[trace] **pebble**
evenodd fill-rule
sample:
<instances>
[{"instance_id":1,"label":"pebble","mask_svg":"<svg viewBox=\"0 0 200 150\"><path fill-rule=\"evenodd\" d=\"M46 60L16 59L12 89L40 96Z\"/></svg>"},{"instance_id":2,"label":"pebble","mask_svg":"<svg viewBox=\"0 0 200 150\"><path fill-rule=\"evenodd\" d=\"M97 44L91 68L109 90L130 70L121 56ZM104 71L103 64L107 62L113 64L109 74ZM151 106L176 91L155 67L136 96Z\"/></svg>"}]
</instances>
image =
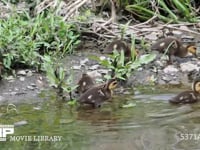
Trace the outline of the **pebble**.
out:
<instances>
[{"instance_id":1,"label":"pebble","mask_svg":"<svg viewBox=\"0 0 200 150\"><path fill-rule=\"evenodd\" d=\"M29 123L25 120L17 122L14 123L14 125L15 127L25 125Z\"/></svg>"},{"instance_id":2,"label":"pebble","mask_svg":"<svg viewBox=\"0 0 200 150\"><path fill-rule=\"evenodd\" d=\"M32 71L29 70L26 75L27 76L29 77L33 75Z\"/></svg>"},{"instance_id":3,"label":"pebble","mask_svg":"<svg viewBox=\"0 0 200 150\"><path fill-rule=\"evenodd\" d=\"M167 82L171 81L170 77L163 76L162 79L163 80Z\"/></svg>"},{"instance_id":4,"label":"pebble","mask_svg":"<svg viewBox=\"0 0 200 150\"><path fill-rule=\"evenodd\" d=\"M94 78L96 78L101 77L101 73L100 73L96 70L88 72L87 73L88 75Z\"/></svg>"},{"instance_id":5,"label":"pebble","mask_svg":"<svg viewBox=\"0 0 200 150\"><path fill-rule=\"evenodd\" d=\"M25 77L20 77L19 80L21 81L25 81Z\"/></svg>"},{"instance_id":6,"label":"pebble","mask_svg":"<svg viewBox=\"0 0 200 150\"><path fill-rule=\"evenodd\" d=\"M32 86L27 86L27 89L34 90L36 88Z\"/></svg>"},{"instance_id":7,"label":"pebble","mask_svg":"<svg viewBox=\"0 0 200 150\"><path fill-rule=\"evenodd\" d=\"M17 75L26 76L26 71L24 70L19 70L17 73Z\"/></svg>"},{"instance_id":8,"label":"pebble","mask_svg":"<svg viewBox=\"0 0 200 150\"><path fill-rule=\"evenodd\" d=\"M97 70L99 67L98 63L97 65L94 65L88 68L91 70Z\"/></svg>"},{"instance_id":9,"label":"pebble","mask_svg":"<svg viewBox=\"0 0 200 150\"><path fill-rule=\"evenodd\" d=\"M165 67L163 71L165 71L163 72L167 74L171 74L171 75L179 71L174 65L167 65L169 66Z\"/></svg>"},{"instance_id":10,"label":"pebble","mask_svg":"<svg viewBox=\"0 0 200 150\"><path fill-rule=\"evenodd\" d=\"M76 70L80 70L81 68L80 64L79 66L75 65L76 66L72 66L72 69Z\"/></svg>"},{"instance_id":11,"label":"pebble","mask_svg":"<svg viewBox=\"0 0 200 150\"><path fill-rule=\"evenodd\" d=\"M198 65L194 64L191 63L191 62L187 62L185 63L181 63L180 66L182 72L190 72L194 70L199 70L199 69Z\"/></svg>"}]
</instances>

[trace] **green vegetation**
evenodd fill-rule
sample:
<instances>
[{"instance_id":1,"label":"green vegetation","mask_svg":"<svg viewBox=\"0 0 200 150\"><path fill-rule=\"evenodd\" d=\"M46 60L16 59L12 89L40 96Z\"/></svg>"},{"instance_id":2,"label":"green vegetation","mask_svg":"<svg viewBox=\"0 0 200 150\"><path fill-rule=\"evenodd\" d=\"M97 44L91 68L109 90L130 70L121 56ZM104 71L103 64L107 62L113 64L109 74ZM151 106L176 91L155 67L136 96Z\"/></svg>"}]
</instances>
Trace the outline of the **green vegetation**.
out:
<instances>
[{"instance_id":1,"label":"green vegetation","mask_svg":"<svg viewBox=\"0 0 200 150\"><path fill-rule=\"evenodd\" d=\"M125 9L130 12L136 15L139 19L143 20L147 20L154 16L156 16L160 19L166 22L177 22L181 21L198 22L198 20L197 15L195 11L195 7L193 7L191 1L185 0L170 0L172 1L166 0L156 0L155 3L151 2L152 1L141 0L143 1L136 0L135 1L128 4Z\"/></svg>"},{"instance_id":2,"label":"green vegetation","mask_svg":"<svg viewBox=\"0 0 200 150\"><path fill-rule=\"evenodd\" d=\"M145 0L118 0L116 1L116 5L118 10L122 10L123 9L129 12L138 20L142 21L146 21L153 17L154 16L158 17L159 19L165 22L176 22L174 23L186 21L187 22L199 22L198 12L198 5L199 5L197 1L181 0L157 0L153 1ZM102 0L102 7L105 7L106 2L108 6L111 3L107 0Z\"/></svg>"},{"instance_id":3,"label":"green vegetation","mask_svg":"<svg viewBox=\"0 0 200 150\"><path fill-rule=\"evenodd\" d=\"M155 54L146 54L139 57L135 59L131 59L130 61L126 61L125 58L124 53L122 50L121 53L114 51L115 52L111 55L109 55L107 59L105 59L101 60L99 57L93 56L92 55L91 59L97 60L100 64L108 69L110 69L112 73L104 76L105 78L109 79L113 77L114 76L119 79L124 80L126 80L131 74L133 72L140 67L145 64L147 64L154 60L156 56Z\"/></svg>"},{"instance_id":4,"label":"green vegetation","mask_svg":"<svg viewBox=\"0 0 200 150\"><path fill-rule=\"evenodd\" d=\"M77 85L73 85L73 74L72 72L68 72L69 74L67 78L66 79L67 73L67 72L62 65L62 64L57 62L57 58L48 56L49 55L45 55L43 58L43 63L44 61L42 68L46 73L47 78L49 82L49 84L57 89L57 95L61 97L63 97L64 93L65 92L69 94L71 102L73 100L71 92L77 88Z\"/></svg>"},{"instance_id":5,"label":"green vegetation","mask_svg":"<svg viewBox=\"0 0 200 150\"><path fill-rule=\"evenodd\" d=\"M55 54L61 57L68 53L70 54L73 53L73 50L78 43L78 39L79 35L75 30L76 30L74 25L65 22L60 18L56 16L49 12L46 16L44 13L40 14L34 18L30 18L28 15L24 16L18 14L14 14L6 20L0 20L0 45L1 59L3 59L3 63L5 68L9 69L16 68L14 67L20 65L22 66L40 68L42 61L42 55L46 54L50 55Z\"/></svg>"}]
</instances>

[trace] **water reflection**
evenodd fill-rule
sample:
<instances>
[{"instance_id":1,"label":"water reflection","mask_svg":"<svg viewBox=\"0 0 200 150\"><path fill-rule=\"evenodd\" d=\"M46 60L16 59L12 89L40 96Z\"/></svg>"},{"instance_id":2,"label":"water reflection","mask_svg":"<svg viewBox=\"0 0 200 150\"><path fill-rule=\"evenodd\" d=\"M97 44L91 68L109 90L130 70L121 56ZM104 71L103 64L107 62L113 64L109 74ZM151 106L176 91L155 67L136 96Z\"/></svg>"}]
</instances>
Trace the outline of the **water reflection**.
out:
<instances>
[{"instance_id":1,"label":"water reflection","mask_svg":"<svg viewBox=\"0 0 200 150\"><path fill-rule=\"evenodd\" d=\"M115 97L114 102L105 103L101 109L77 109L77 107L69 107L66 102L56 101L54 99L36 104L16 104L17 112L6 113L6 105L0 107L0 118L2 124L13 124L20 121L27 121L27 124L15 128L15 135L50 135L48 136L58 135L62 136L62 142L35 142L31 141L27 142L9 142L1 143L1 148L6 149L19 147L19 149L50 149L91 150L111 150L109 149L119 150L123 149L128 150L141 150L145 149L149 150L166 149L198 149L200 146L199 142L200 138L200 114L200 103L189 105L170 105L167 100L174 96L174 93L152 94L127 95L126 97ZM137 106L128 108L122 108L122 104L134 103ZM194 136L189 138L186 136L190 135Z\"/></svg>"}]
</instances>

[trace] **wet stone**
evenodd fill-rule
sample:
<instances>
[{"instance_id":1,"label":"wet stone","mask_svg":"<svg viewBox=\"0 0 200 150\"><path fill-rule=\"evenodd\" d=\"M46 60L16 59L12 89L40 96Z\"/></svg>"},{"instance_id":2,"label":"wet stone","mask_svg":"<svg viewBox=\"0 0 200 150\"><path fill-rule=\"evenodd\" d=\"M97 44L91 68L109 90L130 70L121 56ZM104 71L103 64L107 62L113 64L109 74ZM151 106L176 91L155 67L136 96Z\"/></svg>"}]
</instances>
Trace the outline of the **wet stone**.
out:
<instances>
[{"instance_id":1,"label":"wet stone","mask_svg":"<svg viewBox=\"0 0 200 150\"><path fill-rule=\"evenodd\" d=\"M167 66L165 69L164 67L164 71L163 69L164 73L171 74L172 75L177 72L179 71L175 66L171 65Z\"/></svg>"},{"instance_id":2,"label":"wet stone","mask_svg":"<svg viewBox=\"0 0 200 150\"><path fill-rule=\"evenodd\" d=\"M26 71L25 70L21 70L17 72L17 75L24 76L26 76Z\"/></svg>"},{"instance_id":3,"label":"wet stone","mask_svg":"<svg viewBox=\"0 0 200 150\"><path fill-rule=\"evenodd\" d=\"M163 76L162 79L163 80L167 82L171 81L172 79L168 76Z\"/></svg>"},{"instance_id":4,"label":"wet stone","mask_svg":"<svg viewBox=\"0 0 200 150\"><path fill-rule=\"evenodd\" d=\"M29 70L26 75L27 76L29 77L33 75L32 71Z\"/></svg>"},{"instance_id":5,"label":"wet stone","mask_svg":"<svg viewBox=\"0 0 200 150\"><path fill-rule=\"evenodd\" d=\"M194 70L199 70L199 69L198 65L194 64L191 63L191 62L187 62L185 63L181 63L180 66L182 72L190 72Z\"/></svg>"},{"instance_id":6,"label":"wet stone","mask_svg":"<svg viewBox=\"0 0 200 150\"><path fill-rule=\"evenodd\" d=\"M22 126L27 124L29 123L25 120L17 122L14 123L14 125L15 127L20 126Z\"/></svg>"},{"instance_id":7,"label":"wet stone","mask_svg":"<svg viewBox=\"0 0 200 150\"><path fill-rule=\"evenodd\" d=\"M25 81L25 77L20 77L19 80L21 81Z\"/></svg>"},{"instance_id":8,"label":"wet stone","mask_svg":"<svg viewBox=\"0 0 200 150\"><path fill-rule=\"evenodd\" d=\"M32 90L34 90L36 88L32 86L27 86L27 89Z\"/></svg>"}]
</instances>

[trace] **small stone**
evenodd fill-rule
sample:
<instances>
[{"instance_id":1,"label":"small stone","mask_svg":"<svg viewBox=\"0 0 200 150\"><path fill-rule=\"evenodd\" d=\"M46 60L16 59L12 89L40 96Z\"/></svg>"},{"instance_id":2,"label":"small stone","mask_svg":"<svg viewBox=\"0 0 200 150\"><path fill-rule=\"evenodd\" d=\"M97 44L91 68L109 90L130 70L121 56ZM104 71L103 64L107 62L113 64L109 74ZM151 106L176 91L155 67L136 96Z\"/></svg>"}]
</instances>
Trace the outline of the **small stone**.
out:
<instances>
[{"instance_id":1,"label":"small stone","mask_svg":"<svg viewBox=\"0 0 200 150\"><path fill-rule=\"evenodd\" d=\"M180 66L182 72L190 72L194 70L199 70L199 69L198 65L190 63L191 62L187 62L185 63L181 63Z\"/></svg>"},{"instance_id":2,"label":"small stone","mask_svg":"<svg viewBox=\"0 0 200 150\"><path fill-rule=\"evenodd\" d=\"M20 77L19 80L21 81L25 81L25 77Z\"/></svg>"},{"instance_id":3,"label":"small stone","mask_svg":"<svg viewBox=\"0 0 200 150\"><path fill-rule=\"evenodd\" d=\"M36 87L36 84L35 83L31 83L32 88L33 87Z\"/></svg>"},{"instance_id":4,"label":"small stone","mask_svg":"<svg viewBox=\"0 0 200 150\"><path fill-rule=\"evenodd\" d=\"M163 76L162 79L163 80L167 82L171 81L170 77Z\"/></svg>"},{"instance_id":5,"label":"small stone","mask_svg":"<svg viewBox=\"0 0 200 150\"><path fill-rule=\"evenodd\" d=\"M171 75L179 71L177 68L174 68L176 67L172 65L168 65L165 69L164 67L164 71L163 69L164 73L168 74L172 74Z\"/></svg>"},{"instance_id":6,"label":"small stone","mask_svg":"<svg viewBox=\"0 0 200 150\"><path fill-rule=\"evenodd\" d=\"M19 89L17 88L13 89L16 91L19 91Z\"/></svg>"},{"instance_id":7,"label":"small stone","mask_svg":"<svg viewBox=\"0 0 200 150\"><path fill-rule=\"evenodd\" d=\"M99 69L98 72L102 74L108 74L109 70L105 69Z\"/></svg>"},{"instance_id":8,"label":"small stone","mask_svg":"<svg viewBox=\"0 0 200 150\"><path fill-rule=\"evenodd\" d=\"M31 86L27 86L27 89L32 90L36 89L35 88Z\"/></svg>"},{"instance_id":9,"label":"small stone","mask_svg":"<svg viewBox=\"0 0 200 150\"><path fill-rule=\"evenodd\" d=\"M41 107L39 106L37 107L33 107L34 110L41 110Z\"/></svg>"},{"instance_id":10,"label":"small stone","mask_svg":"<svg viewBox=\"0 0 200 150\"><path fill-rule=\"evenodd\" d=\"M17 94L17 92L10 92L9 94L13 96Z\"/></svg>"},{"instance_id":11,"label":"small stone","mask_svg":"<svg viewBox=\"0 0 200 150\"><path fill-rule=\"evenodd\" d=\"M100 60L105 60L107 58L104 56L100 56Z\"/></svg>"},{"instance_id":12,"label":"small stone","mask_svg":"<svg viewBox=\"0 0 200 150\"><path fill-rule=\"evenodd\" d=\"M26 76L26 71L24 70L19 70L17 73L17 75Z\"/></svg>"},{"instance_id":13,"label":"small stone","mask_svg":"<svg viewBox=\"0 0 200 150\"><path fill-rule=\"evenodd\" d=\"M183 34L181 31L175 30L171 32L175 35L179 35Z\"/></svg>"},{"instance_id":14,"label":"small stone","mask_svg":"<svg viewBox=\"0 0 200 150\"><path fill-rule=\"evenodd\" d=\"M29 77L33 75L32 71L29 70L26 75L27 76Z\"/></svg>"},{"instance_id":15,"label":"small stone","mask_svg":"<svg viewBox=\"0 0 200 150\"><path fill-rule=\"evenodd\" d=\"M7 82L14 82L15 80L16 79L12 76L8 76L6 79L9 81Z\"/></svg>"},{"instance_id":16,"label":"small stone","mask_svg":"<svg viewBox=\"0 0 200 150\"><path fill-rule=\"evenodd\" d=\"M98 63L97 65L94 65L89 68L91 70L95 70L99 68L99 67Z\"/></svg>"},{"instance_id":17,"label":"small stone","mask_svg":"<svg viewBox=\"0 0 200 150\"><path fill-rule=\"evenodd\" d=\"M102 77L101 76L101 74L96 70L88 72L87 73L88 75L94 78Z\"/></svg>"},{"instance_id":18,"label":"small stone","mask_svg":"<svg viewBox=\"0 0 200 150\"><path fill-rule=\"evenodd\" d=\"M90 59L86 58L80 61L80 65L85 65L89 60Z\"/></svg>"},{"instance_id":19,"label":"small stone","mask_svg":"<svg viewBox=\"0 0 200 150\"><path fill-rule=\"evenodd\" d=\"M81 68L80 64L79 66L72 66L72 69L78 70L82 69Z\"/></svg>"},{"instance_id":20,"label":"small stone","mask_svg":"<svg viewBox=\"0 0 200 150\"><path fill-rule=\"evenodd\" d=\"M15 127L25 125L29 123L25 120L17 122L14 123L14 125Z\"/></svg>"}]
</instances>

